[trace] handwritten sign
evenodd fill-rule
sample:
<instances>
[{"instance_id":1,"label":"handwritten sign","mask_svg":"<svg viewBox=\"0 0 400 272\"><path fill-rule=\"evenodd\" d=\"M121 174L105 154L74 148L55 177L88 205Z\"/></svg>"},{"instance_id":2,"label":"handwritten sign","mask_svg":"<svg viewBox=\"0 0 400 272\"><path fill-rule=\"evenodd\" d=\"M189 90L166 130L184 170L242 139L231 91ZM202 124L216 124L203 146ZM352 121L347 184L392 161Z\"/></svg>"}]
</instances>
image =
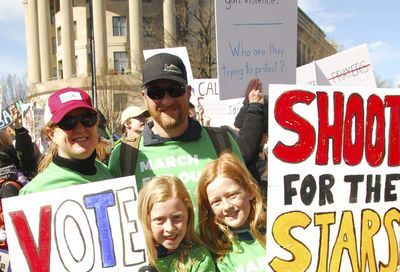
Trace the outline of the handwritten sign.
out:
<instances>
[{"instance_id":1,"label":"handwritten sign","mask_svg":"<svg viewBox=\"0 0 400 272\"><path fill-rule=\"evenodd\" d=\"M399 127L400 89L379 89L373 88L310 86L306 88L293 85L270 85L269 106L269 143L268 176L267 251L268 271L395 271L399 258L399 236L400 212L398 208L400 188L400 132Z\"/></svg>"},{"instance_id":2,"label":"handwritten sign","mask_svg":"<svg viewBox=\"0 0 400 272\"><path fill-rule=\"evenodd\" d=\"M0 271L6 272L10 272L11 271L9 263L9 256L7 251L2 249L0 249Z\"/></svg>"},{"instance_id":3,"label":"handwritten sign","mask_svg":"<svg viewBox=\"0 0 400 272\"><path fill-rule=\"evenodd\" d=\"M36 139L36 129L34 119L35 121L34 111L34 107L33 103L24 103L26 104L22 104L21 113L22 111L22 125L28 132L31 137L33 143Z\"/></svg>"},{"instance_id":4,"label":"handwritten sign","mask_svg":"<svg viewBox=\"0 0 400 272\"><path fill-rule=\"evenodd\" d=\"M3 200L4 215L12 270L21 272L26 271L136 271L147 263L145 248L144 236L137 215L137 193L134 176L75 186L28 195L9 198Z\"/></svg>"},{"instance_id":5,"label":"handwritten sign","mask_svg":"<svg viewBox=\"0 0 400 272\"><path fill-rule=\"evenodd\" d=\"M21 112L22 107L23 103L22 100L17 100L12 104L6 108L5 108L1 111L0 122L0 129L2 129L8 126L13 123L12 115L14 111Z\"/></svg>"},{"instance_id":6,"label":"handwritten sign","mask_svg":"<svg viewBox=\"0 0 400 272\"><path fill-rule=\"evenodd\" d=\"M297 1L262 0L258 1L244 0L229 0L227 1L215 1L216 9L216 31L218 75L221 100L244 97L247 84L252 78L260 78L266 90L269 83L295 83L297 31Z\"/></svg>"},{"instance_id":7,"label":"handwritten sign","mask_svg":"<svg viewBox=\"0 0 400 272\"><path fill-rule=\"evenodd\" d=\"M339 86L355 86L376 87L376 80L367 45L363 44L322 59L302 66L296 69L297 75L296 84L326 85Z\"/></svg>"},{"instance_id":8,"label":"handwritten sign","mask_svg":"<svg viewBox=\"0 0 400 272\"><path fill-rule=\"evenodd\" d=\"M220 101L219 96L218 79L194 79L190 84L192 88L191 102L195 106L197 113L201 106L204 110L203 120L206 122L209 121L209 126L221 126L225 125L229 126L234 127L234 122L237 115L240 109L243 105L243 98L231 99Z\"/></svg>"}]
</instances>

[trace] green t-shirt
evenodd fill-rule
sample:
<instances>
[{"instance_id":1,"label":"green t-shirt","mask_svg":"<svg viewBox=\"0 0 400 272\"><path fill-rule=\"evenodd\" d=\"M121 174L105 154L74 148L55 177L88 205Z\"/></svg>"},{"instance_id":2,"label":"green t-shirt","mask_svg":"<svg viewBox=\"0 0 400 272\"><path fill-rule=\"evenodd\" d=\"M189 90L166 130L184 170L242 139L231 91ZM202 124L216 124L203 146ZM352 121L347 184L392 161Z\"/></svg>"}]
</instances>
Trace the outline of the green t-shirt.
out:
<instances>
[{"instance_id":1,"label":"green t-shirt","mask_svg":"<svg viewBox=\"0 0 400 272\"><path fill-rule=\"evenodd\" d=\"M201 136L199 139L191 141L169 141L155 145L143 146L143 138L140 142L135 171L136 183L139 191L142 188L143 184L155 176L169 175L178 177L183 181L191 196L194 206L197 207L197 192L196 192L198 180L205 165L218 157L213 144L205 128L202 128ZM122 174L120 166L120 161L121 143L114 148L109 161L109 168L114 177L120 177ZM242 155L238 146L230 134L229 136L233 152L243 161Z\"/></svg>"},{"instance_id":2,"label":"green t-shirt","mask_svg":"<svg viewBox=\"0 0 400 272\"><path fill-rule=\"evenodd\" d=\"M266 250L255 238L250 240L239 240L238 243L234 243L231 250L219 261L217 263L217 267L220 272L245 272L249 271L254 272L265 272L267 267Z\"/></svg>"},{"instance_id":3,"label":"green t-shirt","mask_svg":"<svg viewBox=\"0 0 400 272\"><path fill-rule=\"evenodd\" d=\"M91 182L104 180L113 178L111 174L107 167L102 163L96 160L95 162L95 166L97 170L95 175L87 175L81 174L77 172L64 167L60 167L53 162L52 161L44 171L40 173L19 191L19 195L23 195L38 192L61 188L70 186L83 184Z\"/></svg>"},{"instance_id":4,"label":"green t-shirt","mask_svg":"<svg viewBox=\"0 0 400 272\"><path fill-rule=\"evenodd\" d=\"M205 248L201 246L194 246L189 250L188 257L188 261L186 267L188 272L212 272L216 271L215 264L213 259L209 251ZM179 252L175 252L163 258L157 258L156 262L157 271L180 272L175 269L174 262L179 256Z\"/></svg>"}]
</instances>

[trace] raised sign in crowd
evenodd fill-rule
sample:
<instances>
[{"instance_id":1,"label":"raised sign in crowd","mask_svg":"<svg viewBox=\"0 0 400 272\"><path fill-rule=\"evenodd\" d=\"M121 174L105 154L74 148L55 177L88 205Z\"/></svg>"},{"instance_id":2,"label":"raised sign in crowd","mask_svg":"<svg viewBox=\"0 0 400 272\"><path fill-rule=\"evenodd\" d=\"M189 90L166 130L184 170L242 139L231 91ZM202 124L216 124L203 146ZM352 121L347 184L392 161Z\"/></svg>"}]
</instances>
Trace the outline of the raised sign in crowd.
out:
<instances>
[{"instance_id":1,"label":"raised sign in crowd","mask_svg":"<svg viewBox=\"0 0 400 272\"><path fill-rule=\"evenodd\" d=\"M120 114L121 131L110 133L105 116L94 106L88 93L80 88L65 87L49 95L42 110L20 100L2 110L0 145L1 212L0 217L0 271L213 271L242 272L281 271L397 271L399 262L400 212L398 208L400 152L400 95L398 89L377 89L367 46L362 45L301 67L295 68L296 5L274 1L251 1L252 5L231 1L216 1L218 79L193 79L185 47L146 51L142 72L143 81L139 91L143 101L143 105L130 105ZM237 22L243 8L255 18L265 18L266 11L271 21L267 28L254 30L266 40L250 42L246 21Z\"/></svg>"}]
</instances>

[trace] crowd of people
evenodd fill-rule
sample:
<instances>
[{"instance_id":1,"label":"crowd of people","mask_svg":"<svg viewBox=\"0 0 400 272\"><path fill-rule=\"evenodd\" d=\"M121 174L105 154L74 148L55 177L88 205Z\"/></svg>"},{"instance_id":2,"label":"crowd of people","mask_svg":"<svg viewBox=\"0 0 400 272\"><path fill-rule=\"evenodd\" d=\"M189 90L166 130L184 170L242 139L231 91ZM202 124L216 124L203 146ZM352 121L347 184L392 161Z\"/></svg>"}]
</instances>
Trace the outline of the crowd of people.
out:
<instances>
[{"instance_id":1,"label":"crowd of people","mask_svg":"<svg viewBox=\"0 0 400 272\"><path fill-rule=\"evenodd\" d=\"M15 144L0 132L0 159L1 197L23 195L124 176L133 175L139 192L137 213L144 231L149 263L146 271L236 271L251 264L255 271L264 271L266 264L261 261L265 258L266 198L267 181L265 145L267 137L267 103L262 92L262 84L257 78L249 82L244 102L235 122L236 129L225 126L220 128L218 134L202 126L190 108L191 88L188 84L186 69L181 59L174 55L161 53L148 58L143 65L143 83L141 91L145 107L130 106L121 113L121 140L114 143L108 130L104 116L93 106L89 95L83 90L69 87L56 91L48 97L45 106L45 133L51 145L45 155L34 150L29 134L18 122L18 116L15 117Z\"/></svg>"}]
</instances>

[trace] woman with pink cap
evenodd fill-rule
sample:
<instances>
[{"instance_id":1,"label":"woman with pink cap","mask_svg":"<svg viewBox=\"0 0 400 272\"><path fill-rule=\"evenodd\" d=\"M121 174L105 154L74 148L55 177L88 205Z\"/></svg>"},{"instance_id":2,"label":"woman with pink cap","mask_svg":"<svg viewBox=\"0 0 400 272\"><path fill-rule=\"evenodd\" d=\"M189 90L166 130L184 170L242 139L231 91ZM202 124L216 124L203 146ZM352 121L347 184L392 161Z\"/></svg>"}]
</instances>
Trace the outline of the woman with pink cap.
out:
<instances>
[{"instance_id":1,"label":"woman with pink cap","mask_svg":"<svg viewBox=\"0 0 400 272\"><path fill-rule=\"evenodd\" d=\"M98 119L98 114L96 110L93 106L89 95L84 90L73 88L64 88L50 95L46 102L44 118L46 125L45 129L47 136L52 143L52 147L39 164L39 173L34 179L21 189L20 194L26 194L59 188L112 178L111 174L104 164L96 160L96 147L99 137L97 133Z\"/></svg>"}]
</instances>

